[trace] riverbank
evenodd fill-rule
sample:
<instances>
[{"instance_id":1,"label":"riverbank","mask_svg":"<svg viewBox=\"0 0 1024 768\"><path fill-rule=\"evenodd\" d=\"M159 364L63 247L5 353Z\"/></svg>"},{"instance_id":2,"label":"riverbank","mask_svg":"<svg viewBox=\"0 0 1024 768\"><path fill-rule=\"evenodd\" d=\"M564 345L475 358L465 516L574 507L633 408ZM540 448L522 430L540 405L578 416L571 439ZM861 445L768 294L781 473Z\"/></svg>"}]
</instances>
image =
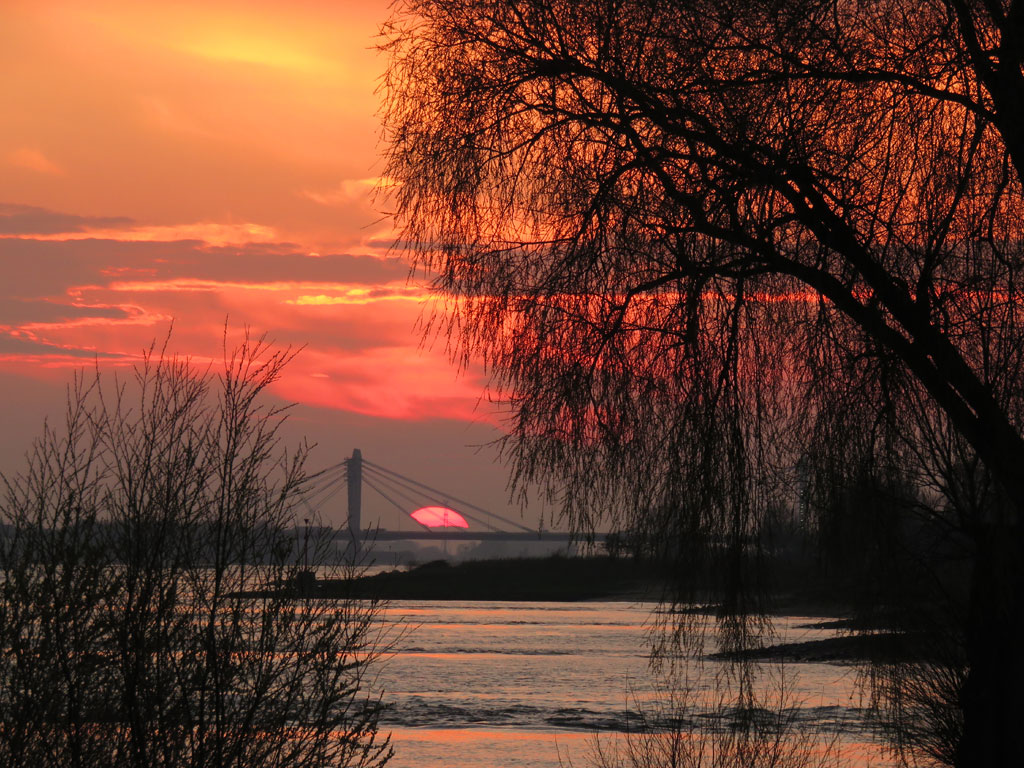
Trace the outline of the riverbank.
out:
<instances>
[{"instance_id":1,"label":"riverbank","mask_svg":"<svg viewBox=\"0 0 1024 768\"><path fill-rule=\"evenodd\" d=\"M708 658L716 660L746 660L786 662L843 664L870 661L877 663L893 663L915 659L919 655L907 636L894 633L877 633L873 634L846 634L824 639L780 644L739 652L709 654Z\"/></svg>"},{"instance_id":2,"label":"riverbank","mask_svg":"<svg viewBox=\"0 0 1024 768\"><path fill-rule=\"evenodd\" d=\"M639 602L662 602L669 597L669 585L661 573L649 563L605 556L572 557L556 556L477 560L454 563L438 560L401 570L392 570L352 579L310 581L295 587L306 597L351 597L386 600L453 600L574 602L593 600ZM818 628L853 629L850 611L841 597L827 591L807 589L791 590L773 595L769 602L770 614L827 618L831 626ZM688 612L715 614L719 608L717 599L709 595L701 604L682 609Z\"/></svg>"},{"instance_id":3,"label":"riverbank","mask_svg":"<svg viewBox=\"0 0 1024 768\"><path fill-rule=\"evenodd\" d=\"M297 597L332 598L342 597L377 600L568 602L613 601L636 603L659 603L667 594L667 582L649 565L622 558L549 556L545 557L467 561L454 564L439 560L402 570L387 571L354 579L311 579L292 585ZM778 594L771 601L771 613L778 616L798 616L828 620L807 622L806 629L838 629L837 637L775 645L734 654L714 654L708 658L723 660L727 658L815 663L855 663L870 659L892 661L913 656L913 644L903 637L887 633L867 634L856 631L868 629L853 619L846 603L832 593L809 589ZM715 614L720 606L713 602L685 609L689 612Z\"/></svg>"},{"instance_id":4,"label":"riverbank","mask_svg":"<svg viewBox=\"0 0 1024 768\"><path fill-rule=\"evenodd\" d=\"M315 584L315 596L330 597L343 596L387 600L456 600L573 602L588 600L618 600L634 602L658 602L664 594L664 583L650 567L629 560L604 557L555 557L523 558L469 561L453 564L440 560L420 565L404 571L390 571L346 581L321 580Z\"/></svg>"}]
</instances>

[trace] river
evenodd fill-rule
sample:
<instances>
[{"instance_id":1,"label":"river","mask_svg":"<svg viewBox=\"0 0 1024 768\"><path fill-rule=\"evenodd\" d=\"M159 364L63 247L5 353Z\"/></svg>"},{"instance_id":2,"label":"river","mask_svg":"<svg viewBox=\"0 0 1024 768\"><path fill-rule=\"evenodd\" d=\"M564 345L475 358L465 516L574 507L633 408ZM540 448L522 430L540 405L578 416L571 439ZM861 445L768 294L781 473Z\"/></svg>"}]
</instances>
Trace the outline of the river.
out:
<instances>
[{"instance_id":1,"label":"river","mask_svg":"<svg viewBox=\"0 0 1024 768\"><path fill-rule=\"evenodd\" d=\"M548 603L397 601L389 607L388 619L409 626L394 654L381 671L379 683L389 707L381 728L392 733L395 754L391 768L439 766L466 768L539 768L571 763L579 768L589 765L596 733L613 749L636 724L638 708L647 709L660 699L648 664L647 635L652 605L617 602ZM885 765L870 733L863 727L854 667L805 663L789 665L782 671L797 722L823 728L827 738L838 738L838 750L854 765ZM820 619L788 617L777 620L778 642L824 639L835 632L804 626ZM694 685L697 699L712 697L714 679L725 670L720 663L706 661ZM774 680L780 671L773 664L769 677Z\"/></svg>"}]
</instances>

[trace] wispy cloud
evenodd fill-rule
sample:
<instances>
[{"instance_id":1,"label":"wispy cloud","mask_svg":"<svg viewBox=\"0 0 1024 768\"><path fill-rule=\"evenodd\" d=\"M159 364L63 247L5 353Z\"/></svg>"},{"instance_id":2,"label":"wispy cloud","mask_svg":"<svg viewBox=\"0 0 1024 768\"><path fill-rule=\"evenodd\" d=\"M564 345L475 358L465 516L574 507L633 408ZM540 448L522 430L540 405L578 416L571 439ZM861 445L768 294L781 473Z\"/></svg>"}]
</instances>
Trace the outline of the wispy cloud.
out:
<instances>
[{"instance_id":1,"label":"wispy cloud","mask_svg":"<svg viewBox=\"0 0 1024 768\"><path fill-rule=\"evenodd\" d=\"M64 366L80 367L84 360L93 359L119 360L125 359L126 355L93 349L83 349L73 345L63 345L46 342L29 336L18 334L0 334L0 361L33 365Z\"/></svg>"},{"instance_id":2,"label":"wispy cloud","mask_svg":"<svg viewBox=\"0 0 1024 768\"><path fill-rule=\"evenodd\" d=\"M183 277L169 280L159 280L113 281L102 287L108 290L130 293L173 292L215 292L233 290L263 292L293 295L315 290L323 292L315 295L300 295L293 298L281 299L287 303L300 305L363 304L369 301L399 298L424 302L428 297L422 288L400 284L381 285L372 287L336 282L263 281L253 280L215 280ZM99 286L77 286L69 289L76 294Z\"/></svg>"},{"instance_id":3,"label":"wispy cloud","mask_svg":"<svg viewBox=\"0 0 1024 768\"><path fill-rule=\"evenodd\" d=\"M477 408L482 383L478 371L458 377L445 357L411 346L397 346L364 349L340 353L317 349L305 350L281 381L280 394L286 398L314 406L340 408L356 413L406 421L418 421L430 419L452 419L469 422L488 421L488 408Z\"/></svg>"},{"instance_id":4,"label":"wispy cloud","mask_svg":"<svg viewBox=\"0 0 1024 768\"><path fill-rule=\"evenodd\" d=\"M474 463L464 445L493 439L487 428L470 438L467 423L487 420L474 410L483 374L474 369L457 379L443 348L421 350L417 323L424 309L425 288L407 282L409 267L388 255L394 233L381 211L389 202L372 194L379 182L377 77L384 63L373 44L390 2L136 0L0 1L2 118L0 122L0 200L10 202L0 209L0 383L7 405L0 413L6 433L0 448L0 472L19 456L47 412L58 410L70 368L129 365L174 322L173 350L203 361L219 359L225 322L304 349L274 392L300 404L301 433L339 456L356 445L380 455L396 444L429 467L425 476L491 481L500 490L504 479L486 460Z\"/></svg>"},{"instance_id":5,"label":"wispy cloud","mask_svg":"<svg viewBox=\"0 0 1024 768\"><path fill-rule=\"evenodd\" d=\"M292 71L303 74L321 73L339 68L338 63L326 57L313 55L303 49L300 44L281 40L269 34L228 28L209 30L196 39L194 31L189 39L173 46L181 52L210 60L262 66Z\"/></svg>"},{"instance_id":6,"label":"wispy cloud","mask_svg":"<svg viewBox=\"0 0 1024 768\"><path fill-rule=\"evenodd\" d=\"M338 207L348 205L358 201L364 201L370 198L376 190L389 188L396 184L385 177L369 177L371 178L350 179L343 180L333 187L319 190L311 189L303 189L301 195L321 205L331 207Z\"/></svg>"},{"instance_id":7,"label":"wispy cloud","mask_svg":"<svg viewBox=\"0 0 1024 768\"><path fill-rule=\"evenodd\" d=\"M0 356L8 366L67 366L86 358L129 360L174 322L176 343L199 359L216 359L224 320L270 332L278 341L306 348L277 387L278 395L310 405L377 417L402 420L445 419L480 421L475 399L482 386L479 371L458 379L445 352L421 348L414 327L430 294L424 286L408 282L408 266L397 260L375 256L327 253L314 256L284 242L222 243L216 237L218 231L205 225L150 228L123 217L89 217L18 205L0 206L8 237L0 241L0 297L6 293L0 314ZM203 238L160 240L154 237L162 231L172 238L189 231ZM105 231L119 235L102 240L94 235ZM154 235L153 239L134 237L140 230Z\"/></svg>"},{"instance_id":8,"label":"wispy cloud","mask_svg":"<svg viewBox=\"0 0 1024 768\"><path fill-rule=\"evenodd\" d=\"M8 203L0 203L0 235L65 235L91 232L102 229L125 228L134 223L129 217L92 217L56 212L40 207Z\"/></svg>"},{"instance_id":9,"label":"wispy cloud","mask_svg":"<svg viewBox=\"0 0 1024 768\"><path fill-rule=\"evenodd\" d=\"M64 175L64 169L37 148L24 146L7 153L7 161L10 165L43 174L52 175Z\"/></svg>"}]
</instances>

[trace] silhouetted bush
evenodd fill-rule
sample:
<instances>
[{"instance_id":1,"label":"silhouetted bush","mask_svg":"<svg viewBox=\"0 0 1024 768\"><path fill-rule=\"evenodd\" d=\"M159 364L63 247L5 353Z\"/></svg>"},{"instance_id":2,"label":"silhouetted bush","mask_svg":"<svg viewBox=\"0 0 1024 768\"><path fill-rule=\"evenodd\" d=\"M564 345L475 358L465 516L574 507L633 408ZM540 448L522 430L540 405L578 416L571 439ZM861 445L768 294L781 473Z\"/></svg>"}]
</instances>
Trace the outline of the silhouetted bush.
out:
<instances>
[{"instance_id":1,"label":"silhouetted bush","mask_svg":"<svg viewBox=\"0 0 1024 768\"><path fill-rule=\"evenodd\" d=\"M325 541L298 543L292 530L305 481L306 447L288 453L278 445L283 409L262 404L261 397L292 355L246 339L217 374L150 350L130 378L77 376L70 390L62 426L47 425L19 475L6 478L0 516L5 528L0 558L0 766L158 766L225 767L382 766L391 755L389 739L377 735L381 703L363 690L368 668L387 646L378 603L348 599L294 600L279 586L295 576L301 561L317 567L328 550Z\"/></svg>"}]
</instances>

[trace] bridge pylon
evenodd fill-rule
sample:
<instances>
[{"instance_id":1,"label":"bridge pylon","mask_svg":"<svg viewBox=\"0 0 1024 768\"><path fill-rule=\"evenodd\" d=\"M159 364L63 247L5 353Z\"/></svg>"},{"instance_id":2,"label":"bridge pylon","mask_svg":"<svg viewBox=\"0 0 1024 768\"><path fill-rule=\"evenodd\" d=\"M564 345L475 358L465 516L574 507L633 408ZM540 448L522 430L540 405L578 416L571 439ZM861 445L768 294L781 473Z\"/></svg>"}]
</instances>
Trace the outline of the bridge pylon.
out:
<instances>
[{"instance_id":1,"label":"bridge pylon","mask_svg":"<svg viewBox=\"0 0 1024 768\"><path fill-rule=\"evenodd\" d=\"M358 555L361 544L361 499L363 463L361 449L355 448L351 457L345 460L348 501L348 523L349 533L355 553Z\"/></svg>"}]
</instances>

